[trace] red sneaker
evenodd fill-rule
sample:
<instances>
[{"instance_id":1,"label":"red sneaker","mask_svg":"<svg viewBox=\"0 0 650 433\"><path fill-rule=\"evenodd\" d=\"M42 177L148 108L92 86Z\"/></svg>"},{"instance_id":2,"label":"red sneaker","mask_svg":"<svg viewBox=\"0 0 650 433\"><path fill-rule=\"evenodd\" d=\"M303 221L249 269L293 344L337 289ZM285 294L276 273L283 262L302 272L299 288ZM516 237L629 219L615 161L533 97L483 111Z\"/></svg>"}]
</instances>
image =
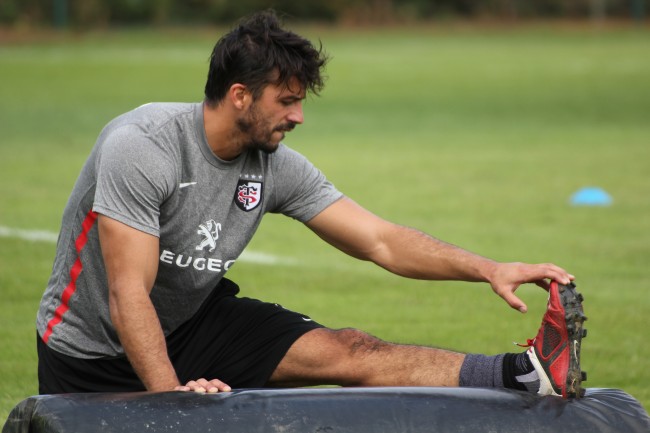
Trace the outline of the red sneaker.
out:
<instances>
[{"instance_id":1,"label":"red sneaker","mask_svg":"<svg viewBox=\"0 0 650 433\"><path fill-rule=\"evenodd\" d=\"M582 305L583 297L575 289L574 282L567 285L562 285L552 280L550 287L547 310L543 318L542 324L535 339L528 341L530 347L527 352L532 363L540 378L540 385L539 394L561 396L565 398L579 398L584 396L584 390L581 386L581 382L586 379L586 373L580 370L580 355L581 339L586 336L586 331L583 327L583 322L587 319L584 314Z\"/></svg>"}]
</instances>

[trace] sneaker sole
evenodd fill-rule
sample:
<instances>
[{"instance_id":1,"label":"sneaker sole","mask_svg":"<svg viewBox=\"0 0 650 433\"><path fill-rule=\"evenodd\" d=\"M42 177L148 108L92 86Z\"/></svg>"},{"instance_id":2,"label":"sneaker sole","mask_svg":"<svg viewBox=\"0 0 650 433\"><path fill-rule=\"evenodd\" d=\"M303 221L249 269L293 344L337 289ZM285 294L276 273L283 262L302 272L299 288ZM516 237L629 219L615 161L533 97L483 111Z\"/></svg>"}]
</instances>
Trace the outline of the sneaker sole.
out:
<instances>
[{"instance_id":1,"label":"sneaker sole","mask_svg":"<svg viewBox=\"0 0 650 433\"><path fill-rule=\"evenodd\" d=\"M583 325L587 318L584 314L582 304L583 296L576 291L576 287L572 282L568 285L557 284L561 302L565 312L565 318L570 350L570 361L566 381L566 389L567 397L572 398L580 398L584 396L585 392L581 385L582 381L586 381L586 373L581 371L580 364L580 351L582 338L586 337L586 330Z\"/></svg>"}]
</instances>

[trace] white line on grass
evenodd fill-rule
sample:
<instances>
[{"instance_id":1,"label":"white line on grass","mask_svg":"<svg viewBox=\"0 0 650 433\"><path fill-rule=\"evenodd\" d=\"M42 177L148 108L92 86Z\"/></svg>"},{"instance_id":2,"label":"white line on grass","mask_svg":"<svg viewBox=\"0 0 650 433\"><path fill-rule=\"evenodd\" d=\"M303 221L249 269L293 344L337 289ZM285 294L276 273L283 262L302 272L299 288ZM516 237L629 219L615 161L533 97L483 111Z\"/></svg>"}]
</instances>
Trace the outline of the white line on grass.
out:
<instances>
[{"instance_id":1,"label":"white line on grass","mask_svg":"<svg viewBox=\"0 0 650 433\"><path fill-rule=\"evenodd\" d=\"M4 226L0 226L0 237L13 238L35 242L45 242L54 243L57 241L58 235L57 233L47 231L39 230L31 230L17 229Z\"/></svg>"},{"instance_id":2,"label":"white line on grass","mask_svg":"<svg viewBox=\"0 0 650 433\"><path fill-rule=\"evenodd\" d=\"M41 230L32 230L18 229L4 226L0 226L0 238L14 238L34 242L42 242L55 243L58 237L58 233ZM240 256L238 260L245 262L270 265L295 265L296 261L294 259L261 252L245 250Z\"/></svg>"}]
</instances>

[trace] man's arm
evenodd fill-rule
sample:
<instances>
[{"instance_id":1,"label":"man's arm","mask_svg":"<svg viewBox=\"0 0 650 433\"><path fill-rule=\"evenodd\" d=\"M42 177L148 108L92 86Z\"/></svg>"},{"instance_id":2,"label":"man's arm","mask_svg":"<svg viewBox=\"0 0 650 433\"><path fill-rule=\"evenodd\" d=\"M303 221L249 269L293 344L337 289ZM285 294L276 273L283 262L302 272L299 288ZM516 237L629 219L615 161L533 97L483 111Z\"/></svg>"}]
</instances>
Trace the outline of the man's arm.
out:
<instances>
[{"instance_id":1,"label":"man's arm","mask_svg":"<svg viewBox=\"0 0 650 433\"><path fill-rule=\"evenodd\" d=\"M489 282L495 292L512 307L524 313L527 309L526 305L513 294L520 284L532 282L548 289L545 279L552 279L566 285L573 277L560 267L550 264L500 263L480 256L439 240L417 230L391 223L376 216L349 199L345 198L334 203L307 223L308 227L329 243L352 256L364 260L369 260L396 274L411 278L433 280L453 280Z\"/></svg>"},{"instance_id":2,"label":"man's arm","mask_svg":"<svg viewBox=\"0 0 650 433\"><path fill-rule=\"evenodd\" d=\"M158 267L159 241L157 237L139 231L106 216L100 215L98 228L103 257L108 278L110 315L121 343L132 366L149 391L189 390L214 392L219 391L229 391L230 387L217 380L208 382L204 379L189 382L186 386L181 386L167 353L166 341L156 312L149 296L153 286Z\"/></svg>"},{"instance_id":3,"label":"man's arm","mask_svg":"<svg viewBox=\"0 0 650 433\"><path fill-rule=\"evenodd\" d=\"M166 343L157 315L149 296L154 282L158 264L158 238L127 226L100 214L98 226L101 246L108 279L109 291L109 303L111 318L126 354L134 369L148 390L153 391L171 390L180 384L167 354Z\"/></svg>"}]
</instances>

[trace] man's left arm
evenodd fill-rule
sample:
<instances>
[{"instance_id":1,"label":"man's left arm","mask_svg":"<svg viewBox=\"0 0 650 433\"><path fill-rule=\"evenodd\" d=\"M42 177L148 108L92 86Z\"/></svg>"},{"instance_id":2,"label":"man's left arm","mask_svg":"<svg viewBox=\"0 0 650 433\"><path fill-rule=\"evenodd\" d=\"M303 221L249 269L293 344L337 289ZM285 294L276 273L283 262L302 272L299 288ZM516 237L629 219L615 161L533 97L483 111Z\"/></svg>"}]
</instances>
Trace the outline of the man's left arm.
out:
<instances>
[{"instance_id":1,"label":"man's left arm","mask_svg":"<svg viewBox=\"0 0 650 433\"><path fill-rule=\"evenodd\" d=\"M371 213L348 198L337 201L305 224L327 242L353 257L371 261L395 274L410 278L430 280L454 280L484 282L489 282L493 290L513 308L526 313L527 307L514 293L522 283L534 283L548 290L547 278L567 285L574 277L558 266L551 264L501 263L473 253L435 238L417 230L389 222Z\"/></svg>"}]
</instances>

